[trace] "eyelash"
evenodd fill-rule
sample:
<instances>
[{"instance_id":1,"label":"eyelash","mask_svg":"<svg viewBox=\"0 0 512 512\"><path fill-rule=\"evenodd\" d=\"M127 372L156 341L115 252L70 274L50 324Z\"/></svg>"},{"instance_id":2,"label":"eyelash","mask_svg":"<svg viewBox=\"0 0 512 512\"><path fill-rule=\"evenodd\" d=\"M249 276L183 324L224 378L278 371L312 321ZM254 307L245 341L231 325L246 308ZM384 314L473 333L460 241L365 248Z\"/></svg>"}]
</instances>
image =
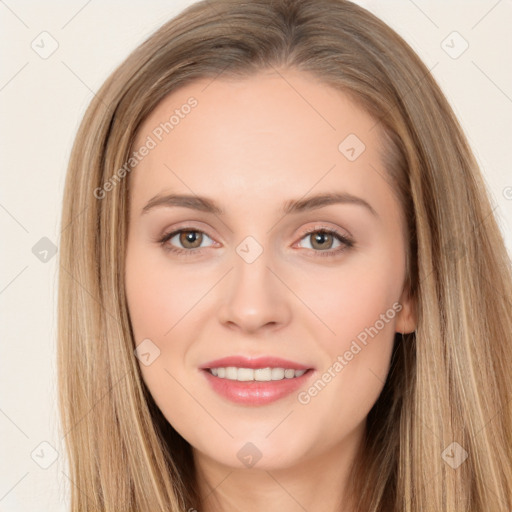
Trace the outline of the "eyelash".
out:
<instances>
[{"instance_id":1,"label":"eyelash","mask_svg":"<svg viewBox=\"0 0 512 512\"><path fill-rule=\"evenodd\" d=\"M316 253L315 256L326 257L336 256L348 249L354 246L354 241L332 228L322 227L316 227L306 231L299 240L301 240L309 235L313 233L320 233L332 235L345 246L334 250L319 251L317 250L311 249ZM201 248L187 250L168 245L166 243L176 235L185 232L201 233L211 238L203 231L190 227L184 227L165 234L157 242L167 251L184 257L200 255L202 252Z\"/></svg>"}]
</instances>

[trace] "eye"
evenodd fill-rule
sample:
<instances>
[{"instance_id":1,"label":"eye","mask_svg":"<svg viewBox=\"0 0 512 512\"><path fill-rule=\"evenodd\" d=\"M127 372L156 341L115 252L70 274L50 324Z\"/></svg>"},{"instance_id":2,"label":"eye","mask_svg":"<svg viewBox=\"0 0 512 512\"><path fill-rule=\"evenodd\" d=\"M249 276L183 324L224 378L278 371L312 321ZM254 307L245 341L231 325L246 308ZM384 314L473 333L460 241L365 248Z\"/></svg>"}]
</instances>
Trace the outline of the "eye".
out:
<instances>
[{"instance_id":1,"label":"eye","mask_svg":"<svg viewBox=\"0 0 512 512\"><path fill-rule=\"evenodd\" d=\"M335 256L344 251L354 246L354 241L336 230L335 229L321 226L309 230L302 236L301 240L312 240L310 247L314 252L314 256ZM190 227L184 227L163 235L158 241L165 250L179 255L190 256L201 254L205 238L212 240L207 234L200 230ZM331 250L333 246L338 242L338 248ZM176 244L182 245L178 248Z\"/></svg>"},{"instance_id":2,"label":"eye","mask_svg":"<svg viewBox=\"0 0 512 512\"><path fill-rule=\"evenodd\" d=\"M182 228L163 235L163 236L158 242L163 246L165 250L179 254L187 255L200 253L200 248L205 247L201 245L205 238L212 239L202 231L194 228ZM176 247L175 244L181 244L182 247ZM173 241L174 239L174 243L170 243Z\"/></svg>"},{"instance_id":3,"label":"eye","mask_svg":"<svg viewBox=\"0 0 512 512\"><path fill-rule=\"evenodd\" d=\"M307 231L301 240L311 240L310 248L316 252L315 256L319 256L323 257L328 256L333 256L338 254L353 246L354 242L345 235L332 228L322 227L317 227ZM338 248L334 250L330 250L337 241L338 243Z\"/></svg>"}]
</instances>

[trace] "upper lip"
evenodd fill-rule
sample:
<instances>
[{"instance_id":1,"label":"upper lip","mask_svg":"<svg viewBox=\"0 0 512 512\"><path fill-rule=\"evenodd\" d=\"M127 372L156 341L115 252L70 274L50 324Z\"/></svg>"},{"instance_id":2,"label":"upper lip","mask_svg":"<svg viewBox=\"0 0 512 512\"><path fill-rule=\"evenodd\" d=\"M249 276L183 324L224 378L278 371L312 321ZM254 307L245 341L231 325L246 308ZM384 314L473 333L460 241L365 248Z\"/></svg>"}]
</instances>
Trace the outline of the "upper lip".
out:
<instances>
[{"instance_id":1,"label":"upper lip","mask_svg":"<svg viewBox=\"0 0 512 512\"><path fill-rule=\"evenodd\" d=\"M273 368L278 368L302 370L307 370L313 367L305 365L292 361L283 359L278 357L268 356L250 358L243 356L229 356L223 358L214 360L206 363L199 367L202 369L207 369L223 367L228 367L249 368L253 369L270 367Z\"/></svg>"}]
</instances>

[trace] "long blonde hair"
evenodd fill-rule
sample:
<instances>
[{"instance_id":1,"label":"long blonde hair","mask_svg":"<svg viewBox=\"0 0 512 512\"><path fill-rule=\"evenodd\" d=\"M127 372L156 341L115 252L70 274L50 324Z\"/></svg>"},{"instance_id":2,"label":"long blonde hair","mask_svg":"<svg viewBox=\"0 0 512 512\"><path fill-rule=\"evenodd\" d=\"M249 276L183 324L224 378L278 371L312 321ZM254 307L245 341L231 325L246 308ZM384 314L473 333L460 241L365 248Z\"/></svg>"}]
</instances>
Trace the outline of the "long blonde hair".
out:
<instances>
[{"instance_id":1,"label":"long blonde hair","mask_svg":"<svg viewBox=\"0 0 512 512\"><path fill-rule=\"evenodd\" d=\"M144 384L137 361L124 288L125 241L127 236L129 175L111 187L102 187L128 161L139 125L165 96L197 78L245 78L267 68L301 70L342 91L373 116L386 144L385 164L408 222L407 288L417 303L418 325L415 333L396 337L391 369L381 395L368 415L366 439L351 476L356 511L463 511L482 512L512 509L512 409L511 405L512 281L510 261L476 162L452 109L424 64L400 36L368 11L346 0L205 0L189 7L150 36L109 77L93 99L80 126L70 157L64 195L60 249L58 354L59 406L70 466L72 511L182 511L201 508L190 445L165 420ZM463 454L468 456L458 467L450 461Z\"/></svg>"}]
</instances>

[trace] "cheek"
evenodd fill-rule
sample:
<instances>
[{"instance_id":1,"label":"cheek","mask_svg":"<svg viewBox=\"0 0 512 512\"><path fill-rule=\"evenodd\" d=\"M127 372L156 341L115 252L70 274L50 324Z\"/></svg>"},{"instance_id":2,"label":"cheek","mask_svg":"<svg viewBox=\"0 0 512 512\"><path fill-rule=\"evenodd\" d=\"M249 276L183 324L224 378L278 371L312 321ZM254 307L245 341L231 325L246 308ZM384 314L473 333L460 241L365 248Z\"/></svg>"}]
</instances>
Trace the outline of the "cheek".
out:
<instances>
[{"instance_id":1,"label":"cheek","mask_svg":"<svg viewBox=\"0 0 512 512\"><path fill-rule=\"evenodd\" d=\"M189 369L186 364L190 341L191 324L189 320L193 317L195 305L208 288L206 283L202 283L188 274L154 260L148 264L152 256L141 249L135 247L127 252L125 286L131 323L136 345L147 339L151 340L150 354L158 353L147 365L139 361L142 377L153 399L168 421L181 434L190 437L192 432L193 441L197 442L209 436L194 424L195 418L201 415L201 410L190 396L199 396L199 391L193 388L194 383L187 382ZM182 414L185 409L190 414ZM184 393L184 383L187 389Z\"/></svg>"},{"instance_id":2,"label":"cheek","mask_svg":"<svg viewBox=\"0 0 512 512\"><path fill-rule=\"evenodd\" d=\"M187 323L186 313L194 302L192 297L194 280L187 282L182 275L171 268L151 259L152 255L137 246L127 251L125 283L130 320L136 346L148 347L151 354L151 362L147 366L141 358L139 364L144 379L157 403L161 392L168 392L173 383L168 372L174 374L179 366L170 362L179 360L182 364L186 350L186 337L178 335Z\"/></svg>"},{"instance_id":3,"label":"cheek","mask_svg":"<svg viewBox=\"0 0 512 512\"><path fill-rule=\"evenodd\" d=\"M307 303L329 328L318 327L323 334L316 337L324 355L324 366L320 369L318 379L311 388L307 388L299 401L310 414L320 416L328 407L333 415L331 427L335 431L343 426L350 429L362 421L378 398L387 377L395 336L395 325L397 316L402 307L398 302L405 270L398 247L389 246L386 250L371 252L334 272L317 273L314 280L306 282L302 291L311 301ZM332 404L338 405L332 409Z\"/></svg>"},{"instance_id":4,"label":"cheek","mask_svg":"<svg viewBox=\"0 0 512 512\"><path fill-rule=\"evenodd\" d=\"M145 338L152 338L159 339L164 341L171 338L175 330L179 329L179 324L186 320L185 316L206 292L208 288L208 284L199 279L194 279L190 272L180 270L179 266L169 264L164 255L157 258L141 249L134 248L127 254L126 271L126 291L131 321L136 343Z\"/></svg>"},{"instance_id":5,"label":"cheek","mask_svg":"<svg viewBox=\"0 0 512 512\"><path fill-rule=\"evenodd\" d=\"M378 329L384 331L385 338L392 334L397 313L401 305L393 306L400 298L404 275L404 265L400 261L400 254L394 254L394 248L390 248L384 257L380 251L375 251L362 256L358 255L335 269L321 269L315 272L313 277L302 280L301 284L297 281L296 288L300 289L300 295L307 298L307 304L312 312L325 324L323 339L327 341L327 347L331 355L342 349L361 332L378 322ZM385 327L379 322L381 315L385 316Z\"/></svg>"}]
</instances>

